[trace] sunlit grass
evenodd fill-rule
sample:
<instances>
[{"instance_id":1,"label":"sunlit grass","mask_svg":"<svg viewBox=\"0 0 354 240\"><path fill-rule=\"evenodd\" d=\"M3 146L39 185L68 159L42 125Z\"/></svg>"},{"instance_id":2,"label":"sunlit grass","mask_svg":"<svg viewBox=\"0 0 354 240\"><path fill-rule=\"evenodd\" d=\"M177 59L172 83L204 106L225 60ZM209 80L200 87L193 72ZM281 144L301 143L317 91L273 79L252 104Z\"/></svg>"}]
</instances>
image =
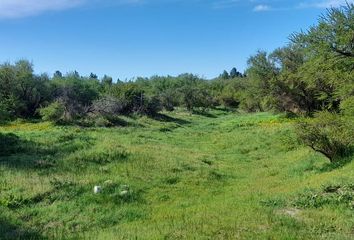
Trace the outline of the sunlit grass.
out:
<instances>
[{"instance_id":1,"label":"sunlit grass","mask_svg":"<svg viewBox=\"0 0 354 240\"><path fill-rule=\"evenodd\" d=\"M331 170L326 169L329 160L299 144L293 131L293 121L280 116L266 113L250 114L229 113L214 110L209 117L194 115L181 111L167 114L172 118L155 120L146 117L123 119L135 124L127 127L113 128L83 128L71 126L56 127L49 123L12 123L0 127L0 132L17 134L25 146L18 154L0 157L0 224L0 239L21 236L25 239L36 238L139 239L351 239L354 226L353 211L342 206L325 205L320 208L300 208L294 217L286 213L292 211L294 199L308 189L320 189L324 184L354 182L353 163ZM94 185L103 185L103 193L96 195L92 194ZM127 196L120 195L123 187L130 188Z\"/></svg>"}]
</instances>

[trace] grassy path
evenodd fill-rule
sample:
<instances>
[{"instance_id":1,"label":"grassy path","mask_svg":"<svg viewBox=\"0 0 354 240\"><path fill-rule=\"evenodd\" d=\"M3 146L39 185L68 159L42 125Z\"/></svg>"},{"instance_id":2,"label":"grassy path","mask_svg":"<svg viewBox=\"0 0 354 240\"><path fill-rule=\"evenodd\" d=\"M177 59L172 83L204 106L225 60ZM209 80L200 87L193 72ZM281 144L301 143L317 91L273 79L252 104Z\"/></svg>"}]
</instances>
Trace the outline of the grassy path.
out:
<instances>
[{"instance_id":1,"label":"grassy path","mask_svg":"<svg viewBox=\"0 0 354 240\"><path fill-rule=\"evenodd\" d=\"M211 116L190 115L183 112L178 112L159 120L146 119L125 119L133 125L125 128L103 129L85 129L74 127L54 127L47 123L33 124L18 123L0 127L1 133L15 133L19 138L17 154L0 156L0 238L7 239L21 236L25 239L66 238L113 239L352 239L354 227L353 211L347 205L330 203L315 207L298 206L293 202L309 189L320 189L322 185L330 183L351 183L354 179L352 162L340 168L330 170L325 158L299 145L293 133L292 121L266 113L245 115L214 111ZM98 195L92 194L93 185L103 185L103 193ZM122 195L122 188L128 188L128 194Z\"/></svg>"}]
</instances>

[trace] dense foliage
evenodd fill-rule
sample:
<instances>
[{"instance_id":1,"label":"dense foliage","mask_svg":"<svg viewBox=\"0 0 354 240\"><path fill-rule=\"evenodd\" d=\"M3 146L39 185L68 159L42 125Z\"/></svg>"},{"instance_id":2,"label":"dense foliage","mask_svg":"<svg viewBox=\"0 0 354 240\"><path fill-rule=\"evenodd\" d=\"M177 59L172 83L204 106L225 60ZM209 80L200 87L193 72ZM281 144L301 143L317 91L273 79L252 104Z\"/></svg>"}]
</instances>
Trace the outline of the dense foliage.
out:
<instances>
[{"instance_id":1,"label":"dense foliage","mask_svg":"<svg viewBox=\"0 0 354 240\"><path fill-rule=\"evenodd\" d=\"M52 77L34 74L32 64L24 59L13 64L7 63L0 65L0 121L17 118L32 118L41 117L45 120L56 122L67 122L97 119L102 123L107 121L120 115L136 114L153 116L162 110L172 111L177 107L183 107L192 112L203 112L216 106L223 106L251 112L258 111L269 111L286 112L303 116L312 116L318 111L329 111L333 113L346 115L345 121L351 121L353 117L354 79L353 71L354 57L353 37L354 31L354 4L349 4L344 7L331 9L319 19L318 23L305 32L292 34L289 45L277 49L271 53L260 51L248 59L248 67L243 75L235 67L229 72L225 71L217 78L208 81L192 74L182 74L176 77L168 76L153 76L149 78L138 78L127 82L115 81L105 74L100 80L94 72L85 78L76 71L65 75L58 71Z\"/></svg>"},{"instance_id":2,"label":"dense foliage","mask_svg":"<svg viewBox=\"0 0 354 240\"><path fill-rule=\"evenodd\" d=\"M89 76L81 76L77 71L65 74L57 71L51 76L34 74L32 63L25 60L0 65L0 123L0 155L0 239L81 239L89 236L93 239L341 239L352 239L354 226L354 161L354 68L354 5L349 4L345 7L329 10L310 31L292 34L291 43L270 53L260 51L249 58L247 71L241 74L235 67L229 72L225 70L219 77L209 80L190 74L175 76L155 76L123 82L105 75L101 78L92 72ZM263 113L240 114L229 109L245 112L268 111ZM92 194L94 185L102 187L99 194ZM105 128L114 126L130 126L125 128ZM93 126L102 128L85 128L81 126ZM313 190L322 185L323 190Z\"/></svg>"},{"instance_id":3,"label":"dense foliage","mask_svg":"<svg viewBox=\"0 0 354 240\"><path fill-rule=\"evenodd\" d=\"M299 136L305 144L309 146L314 150L321 153L327 157L332 162L338 161L338 157L345 157L351 152L354 147L354 121L350 121L342 116L328 112L317 112L315 118L310 120L304 121L299 123L297 127L297 131Z\"/></svg>"}]
</instances>

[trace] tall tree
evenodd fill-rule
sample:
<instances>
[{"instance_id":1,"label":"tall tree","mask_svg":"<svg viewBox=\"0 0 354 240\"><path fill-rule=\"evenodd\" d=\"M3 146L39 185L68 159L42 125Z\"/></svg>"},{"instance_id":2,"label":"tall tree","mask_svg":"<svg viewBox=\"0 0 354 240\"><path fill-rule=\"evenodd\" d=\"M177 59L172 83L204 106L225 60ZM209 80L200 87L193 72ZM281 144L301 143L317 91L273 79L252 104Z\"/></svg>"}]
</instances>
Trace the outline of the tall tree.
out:
<instances>
[{"instance_id":1,"label":"tall tree","mask_svg":"<svg viewBox=\"0 0 354 240\"><path fill-rule=\"evenodd\" d=\"M231 78L242 77L242 73L240 73L234 66L230 72L230 76Z\"/></svg>"},{"instance_id":2,"label":"tall tree","mask_svg":"<svg viewBox=\"0 0 354 240\"><path fill-rule=\"evenodd\" d=\"M111 86L113 82L113 81L112 77L106 75L105 74L101 80L101 82L104 86L108 86L106 85Z\"/></svg>"},{"instance_id":3,"label":"tall tree","mask_svg":"<svg viewBox=\"0 0 354 240\"><path fill-rule=\"evenodd\" d=\"M92 79L98 79L98 76L95 74L91 72L89 78Z\"/></svg>"},{"instance_id":4,"label":"tall tree","mask_svg":"<svg viewBox=\"0 0 354 240\"><path fill-rule=\"evenodd\" d=\"M62 78L63 76L63 74L58 70L54 72L56 73L53 74L53 78Z\"/></svg>"},{"instance_id":5,"label":"tall tree","mask_svg":"<svg viewBox=\"0 0 354 240\"><path fill-rule=\"evenodd\" d=\"M223 79L229 79L230 77L229 73L225 70L224 70L222 74L219 76Z\"/></svg>"}]
</instances>

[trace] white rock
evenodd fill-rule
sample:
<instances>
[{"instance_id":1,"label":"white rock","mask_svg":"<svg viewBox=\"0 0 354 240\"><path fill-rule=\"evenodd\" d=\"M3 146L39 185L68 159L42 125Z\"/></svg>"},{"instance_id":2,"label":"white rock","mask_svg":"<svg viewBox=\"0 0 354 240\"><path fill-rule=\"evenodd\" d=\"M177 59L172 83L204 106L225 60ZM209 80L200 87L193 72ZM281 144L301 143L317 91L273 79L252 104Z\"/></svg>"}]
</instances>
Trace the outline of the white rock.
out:
<instances>
[{"instance_id":1,"label":"white rock","mask_svg":"<svg viewBox=\"0 0 354 240\"><path fill-rule=\"evenodd\" d=\"M100 186L94 186L94 193L97 194L101 192L102 191L102 187Z\"/></svg>"}]
</instances>

